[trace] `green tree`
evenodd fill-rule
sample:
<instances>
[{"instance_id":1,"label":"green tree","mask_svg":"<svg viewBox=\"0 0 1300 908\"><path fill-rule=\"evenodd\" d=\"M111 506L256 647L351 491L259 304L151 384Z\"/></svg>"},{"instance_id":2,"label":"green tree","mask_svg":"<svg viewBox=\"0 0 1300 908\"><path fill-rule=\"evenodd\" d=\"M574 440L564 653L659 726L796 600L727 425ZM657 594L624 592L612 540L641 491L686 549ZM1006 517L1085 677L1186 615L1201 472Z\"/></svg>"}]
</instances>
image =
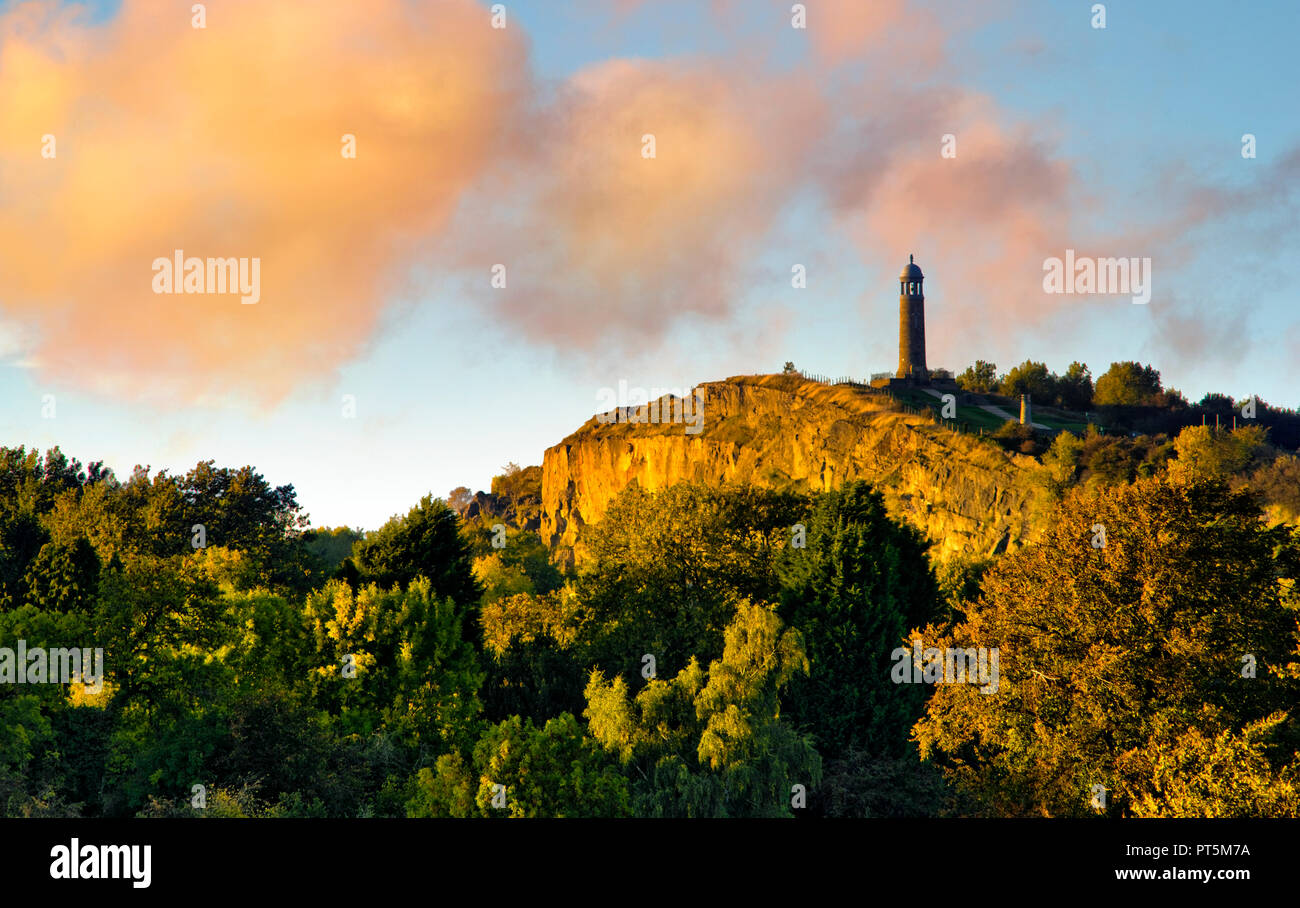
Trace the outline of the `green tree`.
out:
<instances>
[{"instance_id":1,"label":"green tree","mask_svg":"<svg viewBox=\"0 0 1300 908\"><path fill-rule=\"evenodd\" d=\"M998 392L1006 396L1018 397L1022 394L1029 394L1033 400L1043 403L1054 402L1057 392L1055 376L1048 370L1046 364L1027 360L1017 366L1013 367L999 383Z\"/></svg>"},{"instance_id":2,"label":"green tree","mask_svg":"<svg viewBox=\"0 0 1300 908\"><path fill-rule=\"evenodd\" d=\"M346 560L351 558L356 543L364 538L364 533L346 526L333 528L323 528L305 531L302 537L303 544L310 555L318 562L320 571L326 576L335 576Z\"/></svg>"},{"instance_id":3,"label":"green tree","mask_svg":"<svg viewBox=\"0 0 1300 908\"><path fill-rule=\"evenodd\" d=\"M632 698L621 675L607 681L602 672L593 671L586 690L588 725L592 735L625 766L633 781L634 813L647 816L790 816L793 784L813 790L821 779L821 760L808 737L799 734L780 717L780 692L796 674L809 671L799 632L785 627L772 608L742 601L726 630L723 656L704 671L695 658L669 680L652 679Z\"/></svg>"},{"instance_id":4,"label":"green tree","mask_svg":"<svg viewBox=\"0 0 1300 908\"><path fill-rule=\"evenodd\" d=\"M1107 371L1097 379L1093 401L1096 406L1154 406L1160 403L1162 390L1160 372L1134 361L1113 362Z\"/></svg>"},{"instance_id":5,"label":"green tree","mask_svg":"<svg viewBox=\"0 0 1300 908\"><path fill-rule=\"evenodd\" d=\"M202 700L203 679L225 671L219 662L208 660L206 655L228 640L231 629L219 589L195 558L138 556L121 567L111 566L101 572L96 627L106 649L106 665L112 685L115 708L137 707L143 714L172 717L195 708Z\"/></svg>"},{"instance_id":6,"label":"green tree","mask_svg":"<svg viewBox=\"0 0 1300 908\"><path fill-rule=\"evenodd\" d=\"M471 777L462 761L453 756L440 760L434 770L422 770L417 779L417 793L408 806L409 816L564 817L613 817L629 815L630 803L627 780L619 771L615 762L588 734L572 714L565 713L536 728L531 721L515 716L489 728L474 747L474 767L477 777ZM473 807L468 806L466 794L473 792Z\"/></svg>"},{"instance_id":7,"label":"green tree","mask_svg":"<svg viewBox=\"0 0 1300 908\"><path fill-rule=\"evenodd\" d=\"M484 679L474 647L464 638L465 611L450 597L440 598L429 579L418 578L405 591L395 588L386 590L372 584L354 592L344 581L331 581L308 597L305 610L315 648L311 678L316 702L333 714L345 717L353 733L367 735L382 727L409 747L423 750L431 758L454 748L466 746L476 738L481 707L477 693Z\"/></svg>"},{"instance_id":8,"label":"green tree","mask_svg":"<svg viewBox=\"0 0 1300 908\"><path fill-rule=\"evenodd\" d=\"M634 485L623 490L588 536L590 560L576 587L583 611L581 644L591 663L611 673L639 674L643 654L655 654L662 674L680 670L693 655L706 661L722 655L724 629L734 615L737 596L770 601L778 590L774 567L776 552L789 542L803 499L797 495L747 487L716 487L683 483L651 494Z\"/></svg>"},{"instance_id":9,"label":"green tree","mask_svg":"<svg viewBox=\"0 0 1300 908\"><path fill-rule=\"evenodd\" d=\"M467 818L479 815L476 800L479 782L473 775L459 752L452 752L438 757L433 768L424 767L418 771L405 809L409 818Z\"/></svg>"},{"instance_id":10,"label":"green tree","mask_svg":"<svg viewBox=\"0 0 1300 908\"><path fill-rule=\"evenodd\" d=\"M493 477L491 484L491 494L478 511L479 530L477 536L475 550L476 554L486 553L492 525L499 522L509 527L526 530L535 530L540 525L542 468L536 465L522 468L513 462L505 465L501 474ZM472 500L467 505L467 513L473 513L476 509Z\"/></svg>"},{"instance_id":11,"label":"green tree","mask_svg":"<svg viewBox=\"0 0 1300 908\"><path fill-rule=\"evenodd\" d=\"M395 585L405 588L418 577L427 577L436 596L452 598L465 608L477 602L481 592L474 579L469 548L461 533L457 515L441 500L427 495L403 517L394 517L354 547L354 561L364 582L377 584L387 590Z\"/></svg>"},{"instance_id":12,"label":"green tree","mask_svg":"<svg viewBox=\"0 0 1300 908\"><path fill-rule=\"evenodd\" d=\"M1075 361L1070 364L1064 375L1060 376L1056 383L1058 405L1066 409L1082 412L1089 411L1093 407L1094 389L1091 373L1086 364Z\"/></svg>"},{"instance_id":13,"label":"green tree","mask_svg":"<svg viewBox=\"0 0 1300 908\"><path fill-rule=\"evenodd\" d=\"M507 530L503 547L475 558L473 564L474 575L483 590L482 603L487 604L508 596L520 594L546 594L556 590L562 585L563 575L551 562L549 551L536 533L517 530L513 532Z\"/></svg>"},{"instance_id":14,"label":"green tree","mask_svg":"<svg viewBox=\"0 0 1300 908\"><path fill-rule=\"evenodd\" d=\"M808 522L807 547L783 550L779 568L782 584L780 613L784 621L801 632L812 668L807 676L793 679L785 698L786 714L797 726L811 733L822 754L837 757L852 746L895 757L905 748L910 727L923 710L924 691L914 686L891 683L889 654L911 630L938 618L939 591L927 558L927 544L917 531L894 521L885 510L883 497L863 481L818 496Z\"/></svg>"},{"instance_id":15,"label":"green tree","mask_svg":"<svg viewBox=\"0 0 1300 908\"><path fill-rule=\"evenodd\" d=\"M530 717L539 722L564 712L582 711L586 670L580 652L575 646L579 604L570 589L545 595L517 594L485 604L481 614L487 676L483 691L485 712L490 721L498 721L513 715Z\"/></svg>"},{"instance_id":16,"label":"green tree","mask_svg":"<svg viewBox=\"0 0 1300 908\"><path fill-rule=\"evenodd\" d=\"M989 393L997 386L996 364L978 359L975 364L969 367L957 376L955 380L964 390L974 393Z\"/></svg>"},{"instance_id":17,"label":"green tree","mask_svg":"<svg viewBox=\"0 0 1300 908\"><path fill-rule=\"evenodd\" d=\"M23 583L28 600L42 609L61 611L74 610L92 612L97 602L99 577L101 565L97 553L84 536L69 546L51 542L44 545L25 572Z\"/></svg>"},{"instance_id":18,"label":"green tree","mask_svg":"<svg viewBox=\"0 0 1300 908\"><path fill-rule=\"evenodd\" d=\"M1049 500L1057 502L1079 477L1081 459L1084 448L1084 441L1066 430L1056 435L1042 459L1042 467L1037 477Z\"/></svg>"},{"instance_id":19,"label":"green tree","mask_svg":"<svg viewBox=\"0 0 1300 908\"><path fill-rule=\"evenodd\" d=\"M27 509L7 511L0 511L0 611L16 608L28 602L29 596L27 583L29 567L33 564L49 539L49 535L36 515Z\"/></svg>"}]
</instances>

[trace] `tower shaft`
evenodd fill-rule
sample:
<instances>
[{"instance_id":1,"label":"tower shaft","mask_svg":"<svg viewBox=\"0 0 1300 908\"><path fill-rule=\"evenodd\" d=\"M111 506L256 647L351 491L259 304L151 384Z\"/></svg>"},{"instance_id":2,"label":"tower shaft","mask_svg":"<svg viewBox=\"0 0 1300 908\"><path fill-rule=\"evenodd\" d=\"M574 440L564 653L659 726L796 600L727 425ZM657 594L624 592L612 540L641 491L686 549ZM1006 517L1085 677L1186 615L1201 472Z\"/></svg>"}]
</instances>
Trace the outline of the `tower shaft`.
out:
<instances>
[{"instance_id":1,"label":"tower shaft","mask_svg":"<svg viewBox=\"0 0 1300 908\"><path fill-rule=\"evenodd\" d=\"M900 295L899 336L899 355L898 378L911 378L921 381L928 380L925 352L924 298L919 282L910 284L905 282L903 291Z\"/></svg>"}]
</instances>

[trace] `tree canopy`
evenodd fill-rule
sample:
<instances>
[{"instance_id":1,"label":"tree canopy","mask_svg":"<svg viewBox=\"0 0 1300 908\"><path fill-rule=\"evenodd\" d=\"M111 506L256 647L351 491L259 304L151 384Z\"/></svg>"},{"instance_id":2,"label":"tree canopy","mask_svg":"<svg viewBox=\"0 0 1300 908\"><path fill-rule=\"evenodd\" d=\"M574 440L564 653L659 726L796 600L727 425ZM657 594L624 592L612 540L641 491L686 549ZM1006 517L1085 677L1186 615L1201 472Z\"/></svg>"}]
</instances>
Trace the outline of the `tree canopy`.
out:
<instances>
[{"instance_id":1,"label":"tree canopy","mask_svg":"<svg viewBox=\"0 0 1300 908\"><path fill-rule=\"evenodd\" d=\"M965 604L964 619L951 629L931 625L922 635L938 647L987 647L1000 651L1000 686L992 696L969 684L939 684L915 733L923 754L941 764L956 782L978 795L988 811L1014 815L1074 816L1094 813L1094 797L1104 791L1104 812L1114 815L1296 815L1295 705L1297 692L1297 534L1260 523L1258 498L1214 481L1171 482L1152 477L1113 490L1075 490L1060 503L1041 542L1001 559L985 576L980 598ZM1189 763L1198 764L1198 778L1185 776Z\"/></svg>"}]
</instances>

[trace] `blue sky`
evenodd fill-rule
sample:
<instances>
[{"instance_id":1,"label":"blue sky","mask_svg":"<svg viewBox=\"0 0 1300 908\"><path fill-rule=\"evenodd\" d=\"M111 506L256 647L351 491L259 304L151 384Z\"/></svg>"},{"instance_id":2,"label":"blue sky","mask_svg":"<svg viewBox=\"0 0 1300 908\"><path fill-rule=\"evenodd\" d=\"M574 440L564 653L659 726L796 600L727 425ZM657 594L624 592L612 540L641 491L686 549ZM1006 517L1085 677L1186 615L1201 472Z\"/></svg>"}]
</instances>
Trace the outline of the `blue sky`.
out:
<instances>
[{"instance_id":1,"label":"blue sky","mask_svg":"<svg viewBox=\"0 0 1300 908\"><path fill-rule=\"evenodd\" d=\"M464 288L469 277L440 258L430 237L421 255L396 267L408 279L355 353L303 379L269 407L236 390L220 398L166 402L97 389L92 381L43 368L39 344L47 325L13 300L0 271L0 444L62 448L83 461L103 459L123 478L136 463L180 473L207 458L232 467L251 463L275 483L292 483L314 524L375 527L430 492L441 496L457 484L483 490L506 461L529 465L595 413L597 391L605 386L681 387L738 374L778 371L786 360L818 373L862 375L891 368L896 360L897 271L911 251L926 271L930 364L962 368L980 357L1005 369L1030 357L1060 372L1076 358L1099 374L1112 360L1148 361L1193 401L1208 391L1258 395L1277 405L1297 406L1297 215L1279 200L1294 198L1296 170L1283 164L1300 145L1294 3L1107 3L1107 29L1091 29L1087 2L995 2L986 16L934 1L909 5L907 14L961 22L942 38L942 60L910 81L940 93L949 87L990 99L1002 132L1044 142L1044 157L1070 166L1070 231L1050 235L1055 250L1179 221L1179 206L1210 187L1246 201L1189 224L1155 252L1154 295L1148 306L1099 299L1090 309L1059 307L1021 327L990 311L991 330L974 339L955 332L997 293L962 282L932 250L889 243L888 231L873 245L846 228L821 182L794 183L719 286L730 296L722 317L667 310L661 332L606 342L580 343L527 330ZM651 3L613 14L592 3L521 2L507 3L512 26L526 35L528 73L542 99L561 91L573 74L619 59L662 62L669 70L742 59L773 79L844 80L853 70L820 65L813 50L778 31L789 14L759 4ZM95 28L110 29L121 11L111 3L96 8ZM789 287L790 262L809 264L808 289ZM1258 158L1241 158L1241 135L1257 135ZM626 309L608 313L595 306L591 320L626 321ZM357 418L342 419L342 397L355 395ZM56 395L56 416L41 418L46 394ZM145 343L131 353L147 364L151 352ZM293 345L292 337L272 337L266 343ZM894 87L871 85L884 98Z\"/></svg>"}]
</instances>

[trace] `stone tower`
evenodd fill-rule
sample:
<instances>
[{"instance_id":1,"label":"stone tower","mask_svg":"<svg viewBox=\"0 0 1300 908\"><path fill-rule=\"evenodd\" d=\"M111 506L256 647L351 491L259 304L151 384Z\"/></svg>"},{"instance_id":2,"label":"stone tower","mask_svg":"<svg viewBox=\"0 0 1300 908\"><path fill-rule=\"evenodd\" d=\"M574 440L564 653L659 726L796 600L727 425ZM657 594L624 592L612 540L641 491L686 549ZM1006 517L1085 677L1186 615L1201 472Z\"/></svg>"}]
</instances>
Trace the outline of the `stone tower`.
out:
<instances>
[{"instance_id":1,"label":"stone tower","mask_svg":"<svg viewBox=\"0 0 1300 908\"><path fill-rule=\"evenodd\" d=\"M928 381L925 354L923 275L921 269L913 262L913 256L909 255L909 263L900 273L899 363L897 377L924 383Z\"/></svg>"}]
</instances>

